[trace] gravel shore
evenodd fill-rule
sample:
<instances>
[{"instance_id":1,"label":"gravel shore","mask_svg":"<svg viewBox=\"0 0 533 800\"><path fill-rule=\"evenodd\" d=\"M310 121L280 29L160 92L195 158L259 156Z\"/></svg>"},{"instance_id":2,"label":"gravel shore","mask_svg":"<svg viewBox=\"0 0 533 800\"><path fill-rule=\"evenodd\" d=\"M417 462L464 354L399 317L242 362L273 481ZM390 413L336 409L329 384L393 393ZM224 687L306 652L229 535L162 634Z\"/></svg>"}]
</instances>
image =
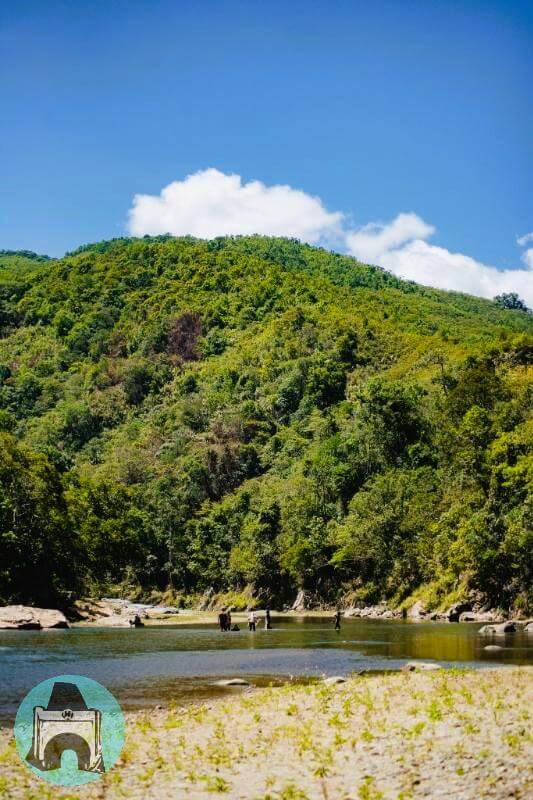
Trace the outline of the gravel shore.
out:
<instances>
[{"instance_id":1,"label":"gravel shore","mask_svg":"<svg viewBox=\"0 0 533 800\"><path fill-rule=\"evenodd\" d=\"M479 800L483 798L530 798L533 793L533 741L531 720L533 705L533 668L526 667L477 671L440 670L435 672L358 676L338 685L289 686L269 689L228 689L228 698L203 705L157 709L127 715L127 740L119 763L99 782L63 790L39 780L20 762L10 728L0 730L0 796L16 800L38 800L42 798L158 800L224 797L258 800L408 800L416 798L445 798L449 800Z\"/></svg>"}]
</instances>

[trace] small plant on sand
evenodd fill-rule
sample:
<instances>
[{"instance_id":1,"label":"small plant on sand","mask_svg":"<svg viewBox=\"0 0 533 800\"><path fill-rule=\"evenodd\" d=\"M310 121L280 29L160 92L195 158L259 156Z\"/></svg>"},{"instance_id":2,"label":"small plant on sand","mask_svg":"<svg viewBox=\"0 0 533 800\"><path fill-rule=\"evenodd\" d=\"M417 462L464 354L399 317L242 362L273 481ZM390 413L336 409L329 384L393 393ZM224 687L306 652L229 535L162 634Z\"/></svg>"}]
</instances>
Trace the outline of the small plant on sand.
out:
<instances>
[{"instance_id":1,"label":"small plant on sand","mask_svg":"<svg viewBox=\"0 0 533 800\"><path fill-rule=\"evenodd\" d=\"M342 707L344 716L348 717L352 715L352 701L350 698L346 698L343 702L343 706Z\"/></svg>"},{"instance_id":2,"label":"small plant on sand","mask_svg":"<svg viewBox=\"0 0 533 800\"><path fill-rule=\"evenodd\" d=\"M515 733L507 733L502 736L502 739L514 755L518 754L522 749L525 744L531 742L533 738L524 728Z\"/></svg>"},{"instance_id":3,"label":"small plant on sand","mask_svg":"<svg viewBox=\"0 0 533 800\"><path fill-rule=\"evenodd\" d=\"M136 725L137 729L142 733L145 734L154 729L153 721L151 719L147 714L142 714L138 719Z\"/></svg>"},{"instance_id":4,"label":"small plant on sand","mask_svg":"<svg viewBox=\"0 0 533 800\"><path fill-rule=\"evenodd\" d=\"M339 713L335 712L331 717L330 716L327 722L328 726L336 728L340 730L346 729L347 725L346 721L341 719Z\"/></svg>"},{"instance_id":5,"label":"small plant on sand","mask_svg":"<svg viewBox=\"0 0 533 800\"><path fill-rule=\"evenodd\" d=\"M480 727L469 720L467 720L464 724L464 730L466 734L471 736L476 735L480 732Z\"/></svg>"},{"instance_id":6,"label":"small plant on sand","mask_svg":"<svg viewBox=\"0 0 533 800\"><path fill-rule=\"evenodd\" d=\"M339 748L343 746L348 740L344 737L337 731L334 736L333 743L336 748Z\"/></svg>"},{"instance_id":7,"label":"small plant on sand","mask_svg":"<svg viewBox=\"0 0 533 800\"><path fill-rule=\"evenodd\" d=\"M382 800L384 797L383 793L375 788L375 779L368 775L358 789L357 796L360 800Z\"/></svg>"},{"instance_id":8,"label":"small plant on sand","mask_svg":"<svg viewBox=\"0 0 533 800\"><path fill-rule=\"evenodd\" d=\"M302 724L302 725L297 732L297 740L296 745L300 756L314 748L314 736L312 723L309 720Z\"/></svg>"},{"instance_id":9,"label":"small plant on sand","mask_svg":"<svg viewBox=\"0 0 533 800\"><path fill-rule=\"evenodd\" d=\"M230 784L224 779L220 776L202 776L201 779L205 784L206 791L216 793L224 793L228 792L230 788Z\"/></svg>"},{"instance_id":10,"label":"small plant on sand","mask_svg":"<svg viewBox=\"0 0 533 800\"><path fill-rule=\"evenodd\" d=\"M171 730L176 729L183 726L183 720L178 716L173 714L169 714L163 723L163 727L167 730Z\"/></svg>"},{"instance_id":11,"label":"small plant on sand","mask_svg":"<svg viewBox=\"0 0 533 800\"><path fill-rule=\"evenodd\" d=\"M442 711L437 700L433 698L426 708L426 712L429 718L433 721L439 721L443 719Z\"/></svg>"},{"instance_id":12,"label":"small plant on sand","mask_svg":"<svg viewBox=\"0 0 533 800\"><path fill-rule=\"evenodd\" d=\"M466 686L462 686L459 691L460 695L462 696L466 703L470 704L469 705L473 704L474 701L472 692Z\"/></svg>"},{"instance_id":13,"label":"small plant on sand","mask_svg":"<svg viewBox=\"0 0 533 800\"><path fill-rule=\"evenodd\" d=\"M276 800L309 800L308 795L304 791L299 788L293 783L288 783L281 789Z\"/></svg>"},{"instance_id":14,"label":"small plant on sand","mask_svg":"<svg viewBox=\"0 0 533 800\"><path fill-rule=\"evenodd\" d=\"M426 722L420 721L413 725L411 729L403 729L404 734L408 737L416 737L420 735L423 731L426 726Z\"/></svg>"}]
</instances>

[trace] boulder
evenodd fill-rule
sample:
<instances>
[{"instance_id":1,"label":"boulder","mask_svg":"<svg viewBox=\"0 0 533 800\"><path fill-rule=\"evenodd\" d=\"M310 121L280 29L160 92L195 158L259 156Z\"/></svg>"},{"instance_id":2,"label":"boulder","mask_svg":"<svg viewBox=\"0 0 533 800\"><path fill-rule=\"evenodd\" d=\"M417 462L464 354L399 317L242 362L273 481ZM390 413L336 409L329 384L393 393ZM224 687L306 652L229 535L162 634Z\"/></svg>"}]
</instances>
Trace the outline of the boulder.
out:
<instances>
[{"instance_id":1,"label":"boulder","mask_svg":"<svg viewBox=\"0 0 533 800\"><path fill-rule=\"evenodd\" d=\"M349 608L344 611L344 616L348 618L351 617L359 617L361 612L360 608L355 608L351 607L353 608Z\"/></svg>"},{"instance_id":2,"label":"boulder","mask_svg":"<svg viewBox=\"0 0 533 800\"><path fill-rule=\"evenodd\" d=\"M128 628L134 624L134 618L126 615L118 614L112 614L112 615L95 619L91 621L91 624L95 626L112 627L121 627Z\"/></svg>"},{"instance_id":3,"label":"boulder","mask_svg":"<svg viewBox=\"0 0 533 800\"><path fill-rule=\"evenodd\" d=\"M215 685L224 687L229 686L250 686L249 682L243 679L239 678L232 678L228 679L224 679L216 681Z\"/></svg>"},{"instance_id":4,"label":"boulder","mask_svg":"<svg viewBox=\"0 0 533 800\"><path fill-rule=\"evenodd\" d=\"M408 617L414 619L424 619L427 615L427 610L424 605L421 601L417 601L408 611Z\"/></svg>"},{"instance_id":5,"label":"boulder","mask_svg":"<svg viewBox=\"0 0 533 800\"><path fill-rule=\"evenodd\" d=\"M402 667L402 671L408 672L419 671L433 671L442 669L441 665L433 662L423 662L408 662Z\"/></svg>"},{"instance_id":6,"label":"boulder","mask_svg":"<svg viewBox=\"0 0 533 800\"><path fill-rule=\"evenodd\" d=\"M24 606L22 605L0 607L0 628L5 629L31 629L54 628L68 628L69 624L64 614L58 610Z\"/></svg>"},{"instance_id":7,"label":"boulder","mask_svg":"<svg viewBox=\"0 0 533 800\"><path fill-rule=\"evenodd\" d=\"M527 626L533 623L533 620L532 620L528 618L526 619L513 619L512 621L516 626L519 631L521 629L524 630L528 627Z\"/></svg>"},{"instance_id":8,"label":"boulder","mask_svg":"<svg viewBox=\"0 0 533 800\"><path fill-rule=\"evenodd\" d=\"M214 588L210 587L204 594L201 599L198 605L198 611L205 611L210 609L213 603L213 600L215 595Z\"/></svg>"},{"instance_id":9,"label":"boulder","mask_svg":"<svg viewBox=\"0 0 533 800\"><path fill-rule=\"evenodd\" d=\"M110 602L106 602L102 600L95 600L88 598L76 600L70 610L73 616L83 621L92 621L106 617L112 616L115 612L113 607Z\"/></svg>"},{"instance_id":10,"label":"boulder","mask_svg":"<svg viewBox=\"0 0 533 800\"><path fill-rule=\"evenodd\" d=\"M460 616L467 612L471 612L472 608L471 603L467 602L456 602L448 609L445 615L449 622L457 622L461 621Z\"/></svg>"},{"instance_id":11,"label":"boulder","mask_svg":"<svg viewBox=\"0 0 533 800\"><path fill-rule=\"evenodd\" d=\"M495 612L487 611L483 611L477 612L471 611L473 612L465 612L460 615L459 622L484 622L493 623L498 622L499 619Z\"/></svg>"},{"instance_id":12,"label":"boulder","mask_svg":"<svg viewBox=\"0 0 533 800\"><path fill-rule=\"evenodd\" d=\"M68 628L69 626L68 620L64 614L58 610L52 609L43 609L37 608L33 610L37 613L37 615L42 628Z\"/></svg>"},{"instance_id":13,"label":"boulder","mask_svg":"<svg viewBox=\"0 0 533 800\"><path fill-rule=\"evenodd\" d=\"M533 634L533 622L529 622L525 625L524 630L524 632L529 634Z\"/></svg>"},{"instance_id":14,"label":"boulder","mask_svg":"<svg viewBox=\"0 0 533 800\"><path fill-rule=\"evenodd\" d=\"M303 590L299 590L296 599L291 607L290 611L304 610L306 605L305 600L305 593Z\"/></svg>"},{"instance_id":15,"label":"boulder","mask_svg":"<svg viewBox=\"0 0 533 800\"><path fill-rule=\"evenodd\" d=\"M135 624L133 620L138 619L137 626L143 618L148 618L152 607L145 604L132 603L126 600L111 598L104 598L100 600L86 599L75 601L71 610L73 615L82 621L94 623L98 625L114 627L126 627L130 624Z\"/></svg>"},{"instance_id":16,"label":"boulder","mask_svg":"<svg viewBox=\"0 0 533 800\"><path fill-rule=\"evenodd\" d=\"M179 608L170 606L155 606L147 609L147 616L168 615L179 615Z\"/></svg>"},{"instance_id":17,"label":"boulder","mask_svg":"<svg viewBox=\"0 0 533 800\"><path fill-rule=\"evenodd\" d=\"M330 686L345 683L347 679L345 677L341 676L332 676L325 678L323 681L324 684Z\"/></svg>"},{"instance_id":18,"label":"boulder","mask_svg":"<svg viewBox=\"0 0 533 800\"><path fill-rule=\"evenodd\" d=\"M482 635L490 635L494 634L499 635L516 631L516 624L512 621L509 621L498 624L494 624L486 625L479 629L478 633Z\"/></svg>"},{"instance_id":19,"label":"boulder","mask_svg":"<svg viewBox=\"0 0 533 800\"><path fill-rule=\"evenodd\" d=\"M488 645L483 648L486 651L500 651L504 649L504 648L498 645Z\"/></svg>"}]
</instances>

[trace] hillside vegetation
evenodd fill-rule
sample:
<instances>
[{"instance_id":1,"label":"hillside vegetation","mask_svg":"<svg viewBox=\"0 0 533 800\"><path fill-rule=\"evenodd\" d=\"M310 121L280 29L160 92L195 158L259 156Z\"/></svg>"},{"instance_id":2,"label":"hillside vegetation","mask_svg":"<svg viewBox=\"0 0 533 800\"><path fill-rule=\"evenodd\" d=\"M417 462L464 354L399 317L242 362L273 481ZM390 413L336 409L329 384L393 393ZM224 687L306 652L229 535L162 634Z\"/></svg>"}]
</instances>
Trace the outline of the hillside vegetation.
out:
<instances>
[{"instance_id":1,"label":"hillside vegetation","mask_svg":"<svg viewBox=\"0 0 533 800\"><path fill-rule=\"evenodd\" d=\"M56 261L25 252L0 255L0 601L66 602L79 593L120 591L140 598L169 589L185 597L206 591L250 593L262 601L283 602L301 587L322 601L334 602L343 595L370 603L386 598L397 605L417 595L432 605L472 591L492 605L531 607L532 501L532 316L473 297L423 288L350 258L283 239L251 237L202 240L161 237L117 240L86 246Z\"/></svg>"}]
</instances>

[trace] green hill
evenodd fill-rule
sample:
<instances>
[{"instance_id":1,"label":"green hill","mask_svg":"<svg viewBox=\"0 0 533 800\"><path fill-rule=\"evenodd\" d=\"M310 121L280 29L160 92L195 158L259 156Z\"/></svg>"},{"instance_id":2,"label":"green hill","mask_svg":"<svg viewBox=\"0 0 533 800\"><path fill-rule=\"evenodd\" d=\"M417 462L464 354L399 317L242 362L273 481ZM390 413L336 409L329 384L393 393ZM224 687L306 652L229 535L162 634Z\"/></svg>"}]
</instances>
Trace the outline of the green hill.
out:
<instances>
[{"instance_id":1,"label":"green hill","mask_svg":"<svg viewBox=\"0 0 533 800\"><path fill-rule=\"evenodd\" d=\"M259 237L224 238L207 241L159 237L115 240L86 246L55 261L24 252L0 255L0 601L62 602L82 591L126 591L139 597L169 588L186 596L207 590L253 593L280 603L301 587L329 603L344 595L371 602L386 598L400 604L415 593L434 604L473 590L492 604L531 606L531 437L533 317L481 299L422 287L347 257L288 240Z\"/></svg>"}]
</instances>

